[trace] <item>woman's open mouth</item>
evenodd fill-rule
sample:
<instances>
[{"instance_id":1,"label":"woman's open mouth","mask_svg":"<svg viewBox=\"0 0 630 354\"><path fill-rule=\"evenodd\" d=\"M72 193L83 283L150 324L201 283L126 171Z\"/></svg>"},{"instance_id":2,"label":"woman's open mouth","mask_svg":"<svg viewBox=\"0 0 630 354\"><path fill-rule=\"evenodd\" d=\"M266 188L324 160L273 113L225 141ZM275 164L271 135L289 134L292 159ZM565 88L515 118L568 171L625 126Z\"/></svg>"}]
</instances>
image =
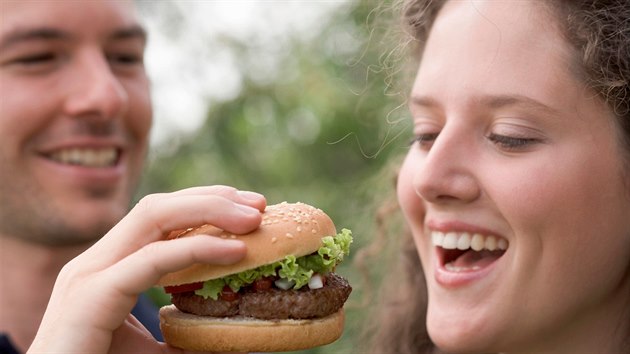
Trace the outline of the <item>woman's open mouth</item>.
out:
<instances>
[{"instance_id":1,"label":"woman's open mouth","mask_svg":"<svg viewBox=\"0 0 630 354\"><path fill-rule=\"evenodd\" d=\"M485 235L477 233L459 232L447 232L431 231L432 244L436 247L440 268L449 273L471 273L478 272L486 268L498 260L505 252L509 246L508 241L504 238L492 235Z\"/></svg>"}]
</instances>

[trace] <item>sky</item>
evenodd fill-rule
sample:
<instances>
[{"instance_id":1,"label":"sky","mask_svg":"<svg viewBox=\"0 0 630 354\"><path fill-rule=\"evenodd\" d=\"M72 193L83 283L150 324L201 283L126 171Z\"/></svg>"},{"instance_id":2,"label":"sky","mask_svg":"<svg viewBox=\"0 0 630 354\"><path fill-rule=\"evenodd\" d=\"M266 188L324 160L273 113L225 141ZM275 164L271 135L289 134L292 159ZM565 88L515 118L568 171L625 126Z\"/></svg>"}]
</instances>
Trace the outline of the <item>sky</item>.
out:
<instances>
[{"instance_id":1,"label":"sky","mask_svg":"<svg viewBox=\"0 0 630 354\"><path fill-rule=\"evenodd\" d=\"M288 48L289 42L296 39L306 41L316 39L333 14L348 10L351 0L319 1L312 0L240 1L185 1L163 0L159 2L140 2L140 14L150 34L145 60L148 73L152 81L152 94L155 120L151 138L153 145L164 144L175 136L194 132L203 122L210 105L235 98L241 90L243 70L247 70L258 81L276 81L283 56L291 54ZM236 42L245 45L256 55L251 58L237 58L239 54L228 43ZM246 67L239 66L243 61L247 63Z\"/></svg>"}]
</instances>

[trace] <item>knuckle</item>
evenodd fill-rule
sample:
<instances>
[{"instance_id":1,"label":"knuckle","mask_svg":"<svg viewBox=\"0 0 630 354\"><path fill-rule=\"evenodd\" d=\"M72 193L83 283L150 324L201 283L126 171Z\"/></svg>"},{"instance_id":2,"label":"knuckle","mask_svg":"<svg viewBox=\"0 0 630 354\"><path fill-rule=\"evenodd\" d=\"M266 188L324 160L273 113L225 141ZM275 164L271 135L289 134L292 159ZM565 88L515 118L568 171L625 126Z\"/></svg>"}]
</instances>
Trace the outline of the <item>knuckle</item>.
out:
<instances>
[{"instance_id":1,"label":"knuckle","mask_svg":"<svg viewBox=\"0 0 630 354\"><path fill-rule=\"evenodd\" d=\"M148 258L149 257L154 256L160 253L161 245L161 241L154 241L156 242L151 242L145 245L138 250L140 256L144 258Z\"/></svg>"},{"instance_id":2,"label":"knuckle","mask_svg":"<svg viewBox=\"0 0 630 354\"><path fill-rule=\"evenodd\" d=\"M136 213L146 215L150 215L155 208L155 207L163 197L163 194L150 194L141 198L134 207L133 210Z\"/></svg>"},{"instance_id":3,"label":"knuckle","mask_svg":"<svg viewBox=\"0 0 630 354\"><path fill-rule=\"evenodd\" d=\"M217 185L213 187L214 192L218 195L225 197L233 197L237 194L237 189L233 187L225 185Z\"/></svg>"}]
</instances>

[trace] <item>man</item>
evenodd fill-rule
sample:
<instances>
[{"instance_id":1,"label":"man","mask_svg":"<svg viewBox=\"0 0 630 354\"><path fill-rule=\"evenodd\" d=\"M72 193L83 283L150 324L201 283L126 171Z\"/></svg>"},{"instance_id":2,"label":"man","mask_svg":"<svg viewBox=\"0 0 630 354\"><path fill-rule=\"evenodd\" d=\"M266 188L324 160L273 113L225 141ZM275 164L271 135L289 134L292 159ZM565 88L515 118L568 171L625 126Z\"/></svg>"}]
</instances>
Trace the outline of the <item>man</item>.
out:
<instances>
[{"instance_id":1,"label":"man","mask_svg":"<svg viewBox=\"0 0 630 354\"><path fill-rule=\"evenodd\" d=\"M165 232L203 222L214 222L226 229L244 233L258 226L265 202L262 196L225 187L207 187L147 198L114 228L127 213L132 194L139 180L147 148L152 114L148 80L143 63L146 35L138 21L131 1L18 1L0 0L0 334L0 352L25 352L40 329L33 351L100 351L133 350L132 344L158 345L129 313L140 293L154 283L161 274L184 267L196 261L229 263L239 260L246 251L239 242L213 243L202 240L185 243L157 242ZM138 343L132 339L134 331L140 332Z\"/></svg>"}]
</instances>

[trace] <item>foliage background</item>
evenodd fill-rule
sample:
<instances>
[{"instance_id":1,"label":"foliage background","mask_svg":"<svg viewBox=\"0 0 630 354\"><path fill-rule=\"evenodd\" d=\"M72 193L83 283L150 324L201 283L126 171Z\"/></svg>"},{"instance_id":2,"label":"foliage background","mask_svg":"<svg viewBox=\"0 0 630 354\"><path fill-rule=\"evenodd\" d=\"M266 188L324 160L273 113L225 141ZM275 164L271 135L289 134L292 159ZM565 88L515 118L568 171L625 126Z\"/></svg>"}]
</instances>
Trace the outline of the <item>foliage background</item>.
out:
<instances>
[{"instance_id":1,"label":"foliage background","mask_svg":"<svg viewBox=\"0 0 630 354\"><path fill-rule=\"evenodd\" d=\"M390 33L394 26L389 2L360 1L351 4L351 10L334 17L320 35L307 42L299 41L292 43L277 80L260 82L248 67L261 48L253 48L247 43L226 39L242 61L237 63L244 76L244 84L239 95L231 100L210 105L206 120L202 127L193 133L175 136L153 148L145 177L137 198L150 193L171 191L197 185L226 184L263 193L270 204L286 201L302 201L326 210L339 228L353 229L355 241L351 258L337 270L348 278L354 289L346 307L347 323L343 338L332 344L299 353L356 353L366 315L374 300L365 296L369 289L355 264L357 251L368 245L375 235L375 214L381 203L393 195L394 167L406 149L411 130L405 104L406 86L394 84L405 71L398 71L407 64L399 58L397 38ZM168 303L168 298L157 288L150 293L158 304ZM380 264L370 265L371 276L380 277L385 272ZM338 43L340 32L353 43Z\"/></svg>"}]
</instances>

